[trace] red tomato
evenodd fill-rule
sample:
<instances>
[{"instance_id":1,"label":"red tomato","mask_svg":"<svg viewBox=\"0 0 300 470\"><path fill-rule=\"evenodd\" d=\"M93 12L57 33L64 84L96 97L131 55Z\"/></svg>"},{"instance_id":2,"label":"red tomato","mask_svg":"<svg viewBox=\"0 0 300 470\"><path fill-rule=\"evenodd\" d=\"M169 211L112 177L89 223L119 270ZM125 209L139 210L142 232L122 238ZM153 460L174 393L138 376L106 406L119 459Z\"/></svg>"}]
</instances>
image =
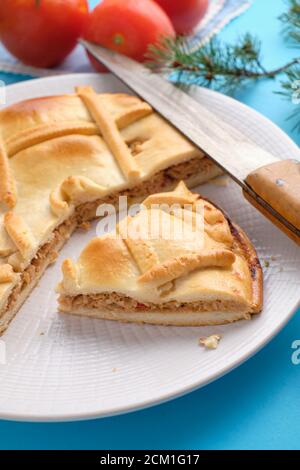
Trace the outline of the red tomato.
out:
<instances>
[{"instance_id":1,"label":"red tomato","mask_svg":"<svg viewBox=\"0 0 300 470\"><path fill-rule=\"evenodd\" d=\"M78 38L82 33L88 17L88 7L87 0L0 0L0 39L4 45L12 54L25 63L37 67L51 67L56 65L62 61L72 50L76 44Z\"/></svg>"},{"instance_id":2,"label":"red tomato","mask_svg":"<svg viewBox=\"0 0 300 470\"><path fill-rule=\"evenodd\" d=\"M208 8L209 0L155 0L166 12L170 18L177 33L180 34L186 34L191 32L204 16Z\"/></svg>"},{"instance_id":3,"label":"red tomato","mask_svg":"<svg viewBox=\"0 0 300 470\"><path fill-rule=\"evenodd\" d=\"M170 20L164 11L152 0L104 0L90 13L88 23L85 34L85 38L89 40L128 56L138 61L143 61L149 45L155 43L162 37L175 37L175 32ZM96 66L96 61L91 59L92 63L98 70L103 71L103 67Z\"/></svg>"}]
</instances>

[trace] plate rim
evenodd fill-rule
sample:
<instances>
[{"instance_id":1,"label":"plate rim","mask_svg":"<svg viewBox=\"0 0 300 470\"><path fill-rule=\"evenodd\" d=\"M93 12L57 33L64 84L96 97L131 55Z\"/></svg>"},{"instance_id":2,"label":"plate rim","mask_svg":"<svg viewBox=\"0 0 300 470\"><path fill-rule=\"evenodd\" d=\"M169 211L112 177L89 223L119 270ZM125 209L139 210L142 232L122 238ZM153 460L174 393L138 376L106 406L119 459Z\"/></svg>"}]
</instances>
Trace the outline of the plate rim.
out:
<instances>
[{"instance_id":1,"label":"plate rim","mask_svg":"<svg viewBox=\"0 0 300 470\"><path fill-rule=\"evenodd\" d=\"M231 367L224 366L222 370L217 372L206 380L184 387L179 392L170 392L157 399L141 401L134 406L130 405L119 408L111 408L106 411L80 412L67 413L63 415L61 413L45 414L38 415L30 413L26 414L25 412L21 414L11 412L5 413L0 412L0 419L4 420L20 422L45 423L73 422L106 418L137 412L166 403L189 394L206 386L220 379L248 361L263 349L270 341L276 337L292 318L300 306L300 298L297 304L272 333L258 346L249 353L245 352Z\"/></svg>"},{"instance_id":2,"label":"plate rim","mask_svg":"<svg viewBox=\"0 0 300 470\"><path fill-rule=\"evenodd\" d=\"M9 411L7 413L0 411L0 419L6 420L26 422L67 422L96 419L125 414L149 408L183 396L207 385L224 376L244 363L264 348L284 327L291 319L300 306L300 296L291 310L277 325L278 326L267 333L264 337L256 342L256 345L238 356L234 362L229 367L226 363L222 368L212 374L204 381L199 379L188 385L180 387L177 391L166 392L158 398L141 400L134 405L130 404L124 406L111 408L104 411L100 409L95 411L83 412L78 411L63 413L35 413L17 412ZM294 147L295 151L299 151L299 147L288 134L268 118L256 110L234 98L206 88L200 87L195 90L196 95L199 91L221 97L222 102L226 102L231 106L237 106L249 115L249 113L261 121L265 122L269 127L274 129L281 140L285 140L289 145ZM16 89L25 87L30 82L34 82L38 88L40 82L51 82L67 78L71 81L77 79L93 80L97 77L108 81L112 74L82 73L68 73L52 76L39 78L35 78L6 86L12 92ZM113 77L118 81L117 77ZM1 109L5 109L4 105Z\"/></svg>"}]
</instances>

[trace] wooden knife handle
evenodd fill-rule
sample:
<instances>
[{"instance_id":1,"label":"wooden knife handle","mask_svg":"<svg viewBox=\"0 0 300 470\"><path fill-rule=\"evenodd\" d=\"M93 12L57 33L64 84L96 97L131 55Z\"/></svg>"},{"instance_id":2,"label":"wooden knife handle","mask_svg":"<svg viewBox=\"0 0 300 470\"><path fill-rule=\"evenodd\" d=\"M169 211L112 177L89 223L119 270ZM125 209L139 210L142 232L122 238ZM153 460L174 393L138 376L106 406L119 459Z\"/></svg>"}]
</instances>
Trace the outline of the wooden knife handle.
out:
<instances>
[{"instance_id":1,"label":"wooden knife handle","mask_svg":"<svg viewBox=\"0 0 300 470\"><path fill-rule=\"evenodd\" d=\"M255 194L244 192L244 194L248 201L266 216L291 238L300 245L300 162L293 160L282 160L260 168L249 174L245 181ZM272 214L261 204L262 199L276 212ZM288 222L286 225L284 221Z\"/></svg>"}]
</instances>

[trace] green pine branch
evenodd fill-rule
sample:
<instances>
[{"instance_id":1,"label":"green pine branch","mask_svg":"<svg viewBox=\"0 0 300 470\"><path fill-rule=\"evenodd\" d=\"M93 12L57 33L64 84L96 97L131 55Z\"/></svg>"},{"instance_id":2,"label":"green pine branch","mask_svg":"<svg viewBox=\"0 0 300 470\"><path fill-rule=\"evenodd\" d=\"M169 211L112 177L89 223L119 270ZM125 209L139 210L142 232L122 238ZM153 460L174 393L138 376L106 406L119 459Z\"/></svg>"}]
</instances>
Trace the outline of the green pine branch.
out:
<instances>
[{"instance_id":1,"label":"green pine branch","mask_svg":"<svg viewBox=\"0 0 300 470\"><path fill-rule=\"evenodd\" d=\"M160 44L150 47L147 57L147 64L154 72L167 74L171 75L171 80L179 84L184 84L204 86L213 88L228 93L234 93L236 90L250 81L255 81L262 78L274 78L278 75L297 63L296 59L283 66L274 70L266 70L262 63L261 50L261 44L259 40L247 33L237 41L236 44L224 44L217 39L213 39L208 43L191 49L183 36L176 39L165 38Z\"/></svg>"},{"instance_id":2,"label":"green pine branch","mask_svg":"<svg viewBox=\"0 0 300 470\"><path fill-rule=\"evenodd\" d=\"M288 38L292 40L296 46L300 47L300 0L287 0L288 7L288 11L280 16L280 20L281 20L284 26L284 32L287 34Z\"/></svg>"},{"instance_id":3,"label":"green pine branch","mask_svg":"<svg viewBox=\"0 0 300 470\"><path fill-rule=\"evenodd\" d=\"M294 105L294 109L288 119L294 120L295 124L294 129L297 129L300 133L300 57L298 63L287 70L284 78L281 82L282 90L280 93ZM300 0L288 0L288 10L280 18L283 24L284 30L289 40L294 44L292 45L300 47Z\"/></svg>"},{"instance_id":4,"label":"green pine branch","mask_svg":"<svg viewBox=\"0 0 300 470\"><path fill-rule=\"evenodd\" d=\"M273 79L283 74L285 78L281 80L282 91L278 92L294 104L295 108L291 118L298 118L296 125L300 132L300 56L273 70L267 70L263 63L261 51L261 42L253 36L247 33L234 44L226 44L217 39L213 39L206 44L200 44L192 50L185 37L180 37L174 40L168 38L156 45L149 48L147 64L153 72L167 75L170 80L179 85L196 85L208 87L227 93L232 94L245 85L261 79ZM300 46L300 0L287 0L288 9L280 18L283 24L283 32L295 47Z\"/></svg>"},{"instance_id":5,"label":"green pine branch","mask_svg":"<svg viewBox=\"0 0 300 470\"><path fill-rule=\"evenodd\" d=\"M288 101L294 105L294 109L288 118L289 120L293 120L295 123L293 130L298 130L300 133L300 62L299 65L293 67L285 73L285 79L281 81L282 90L277 93L285 97Z\"/></svg>"}]
</instances>

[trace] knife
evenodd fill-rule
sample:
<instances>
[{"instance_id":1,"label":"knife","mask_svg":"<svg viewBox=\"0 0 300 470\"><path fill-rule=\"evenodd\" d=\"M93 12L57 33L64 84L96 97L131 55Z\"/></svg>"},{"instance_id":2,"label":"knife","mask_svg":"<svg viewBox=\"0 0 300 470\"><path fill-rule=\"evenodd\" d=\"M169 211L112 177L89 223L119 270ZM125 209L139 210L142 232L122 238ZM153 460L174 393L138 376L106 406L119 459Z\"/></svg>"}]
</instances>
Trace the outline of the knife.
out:
<instances>
[{"instance_id":1,"label":"knife","mask_svg":"<svg viewBox=\"0 0 300 470\"><path fill-rule=\"evenodd\" d=\"M81 44L97 59L101 62L117 77L158 112L236 181L242 187L245 198L257 209L295 242L300 245L300 149L296 159L284 160L277 158L254 143L226 122L174 85L159 75L154 74L143 65L127 57L85 40L80 40Z\"/></svg>"}]
</instances>

